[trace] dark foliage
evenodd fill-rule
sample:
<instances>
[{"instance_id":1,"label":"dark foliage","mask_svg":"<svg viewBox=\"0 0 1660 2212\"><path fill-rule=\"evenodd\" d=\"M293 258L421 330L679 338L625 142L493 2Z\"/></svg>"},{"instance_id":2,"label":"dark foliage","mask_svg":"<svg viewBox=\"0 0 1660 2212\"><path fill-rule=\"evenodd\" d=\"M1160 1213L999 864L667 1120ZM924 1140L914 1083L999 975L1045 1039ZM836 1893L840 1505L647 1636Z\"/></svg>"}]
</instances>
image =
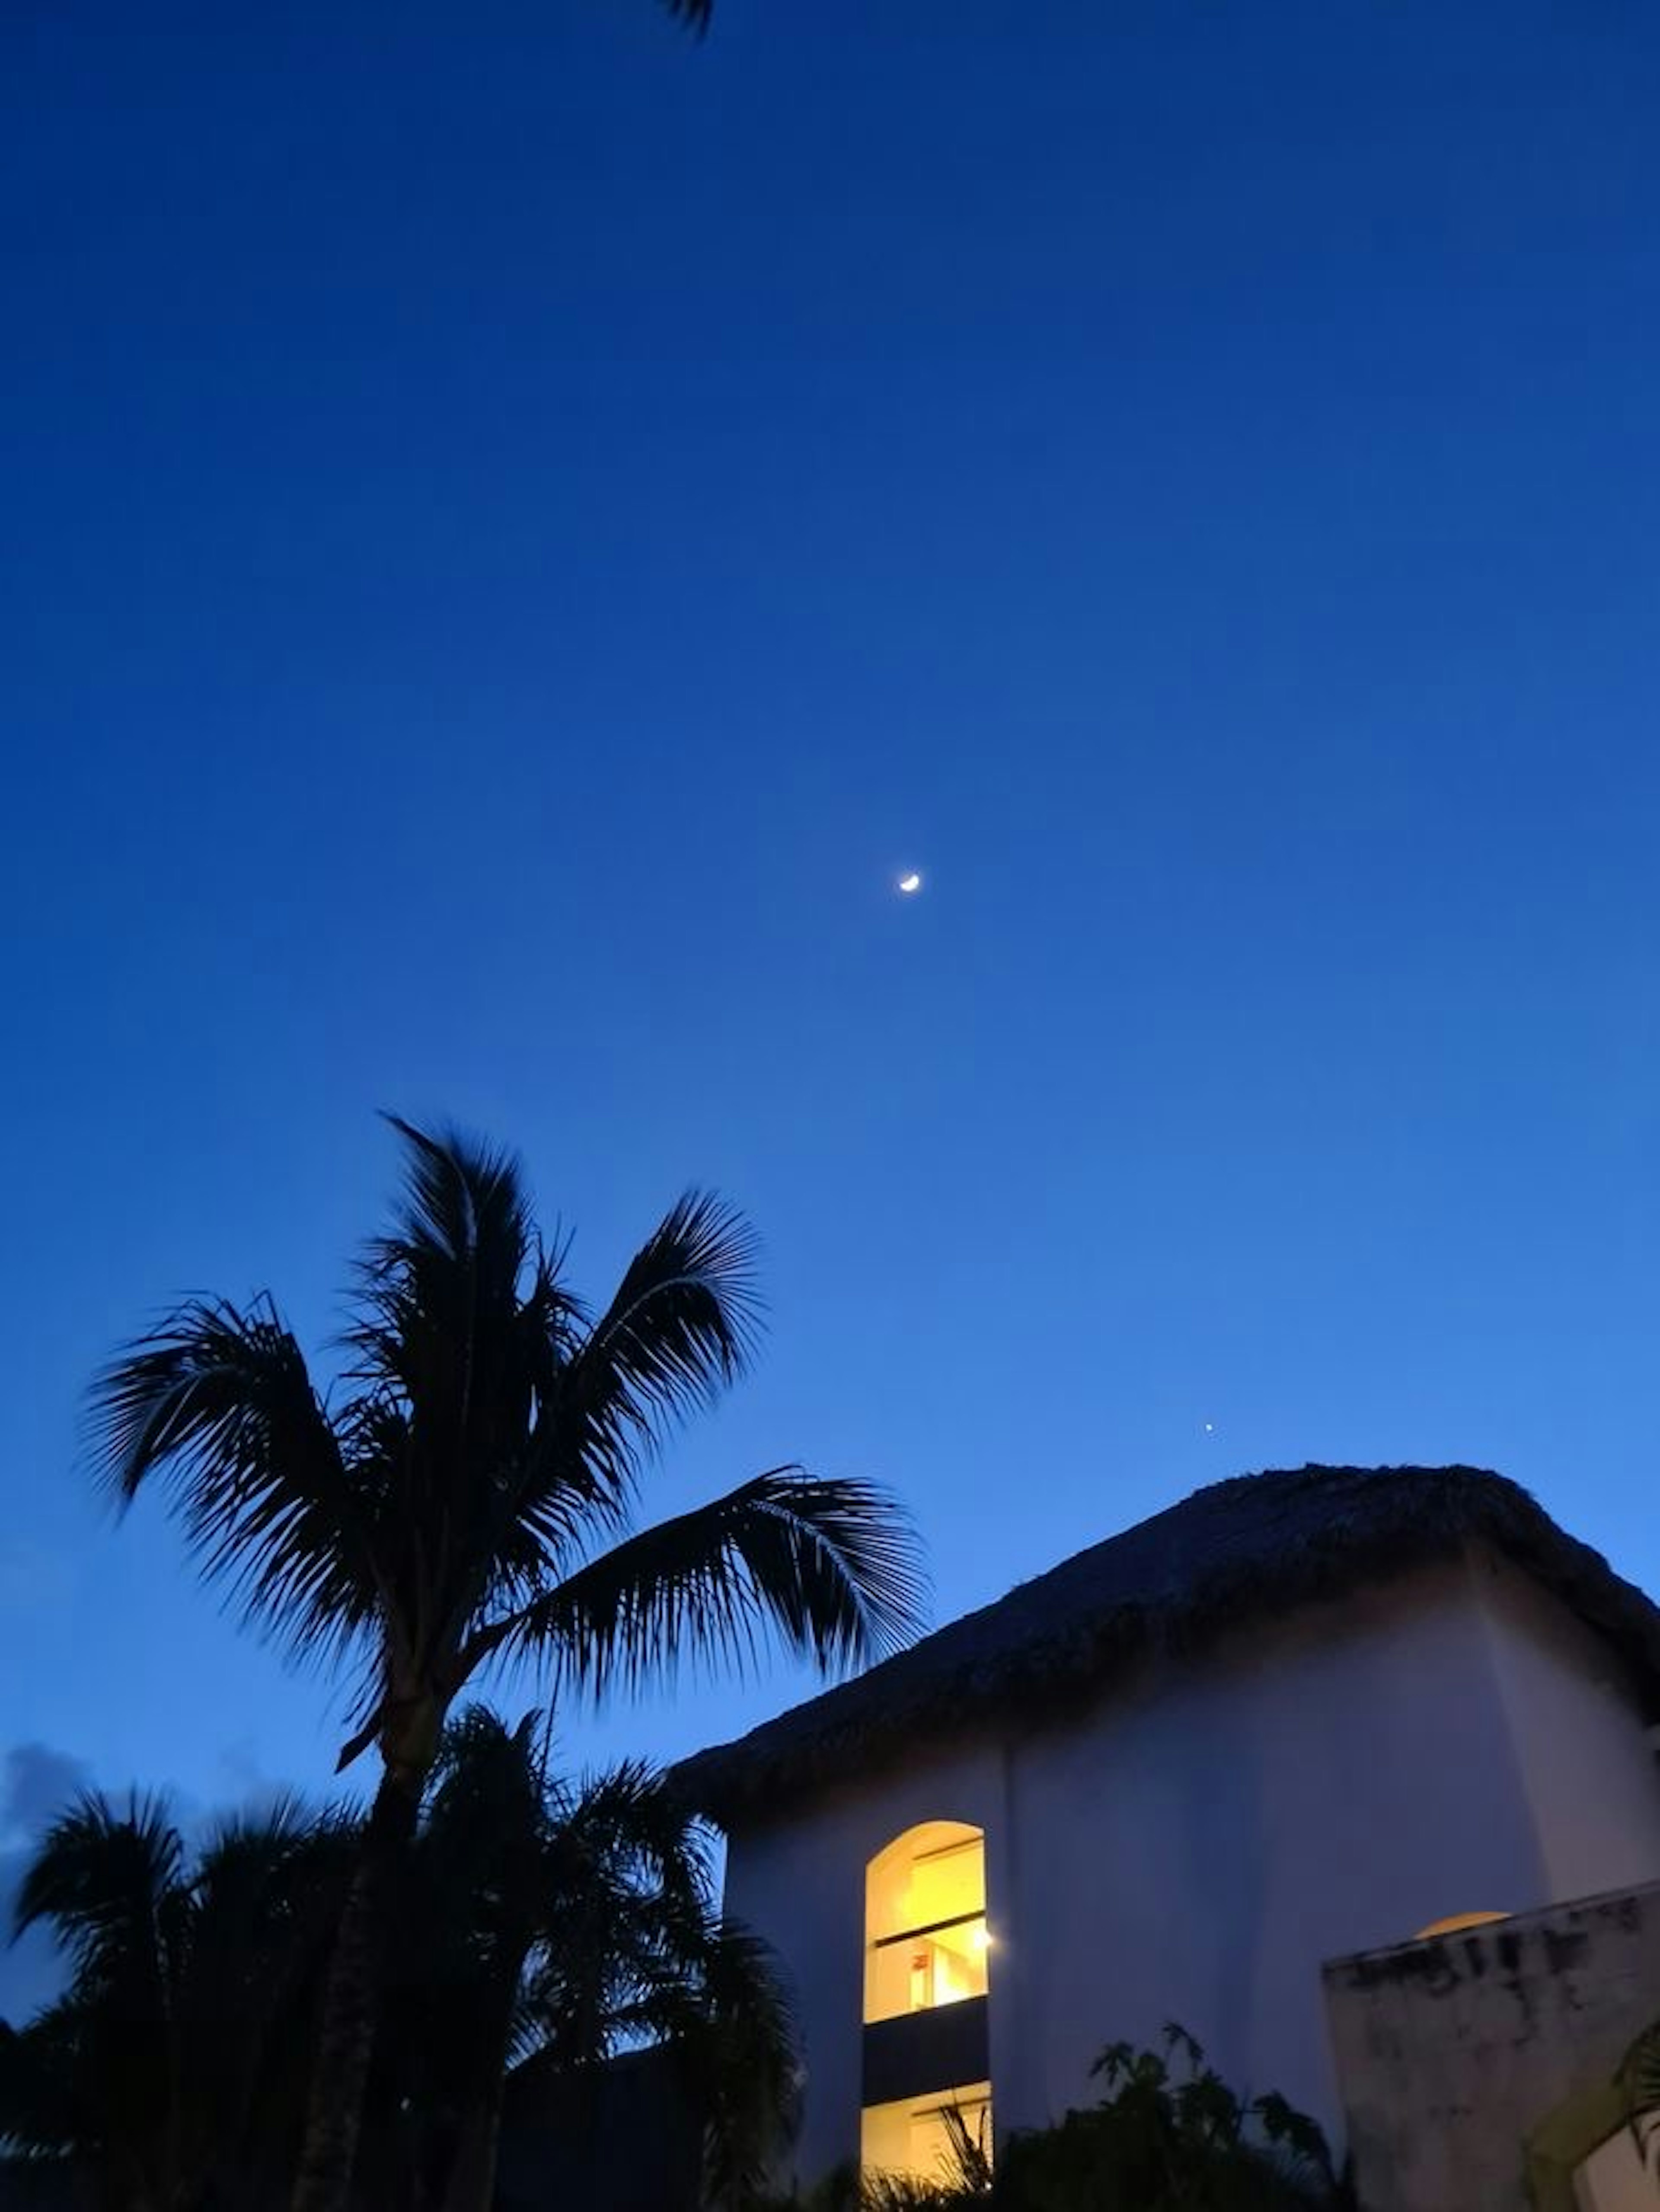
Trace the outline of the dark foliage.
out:
<instances>
[{"instance_id":1,"label":"dark foliage","mask_svg":"<svg viewBox=\"0 0 1660 2212\"><path fill-rule=\"evenodd\" d=\"M745 2204L788 2112L793 2061L788 2016L760 1947L719 1918L705 1841L646 1768L626 1764L573 1787L546 1772L532 1718L513 1729L474 1707L447 1731L395 1909L383 1993L384 2025L368 2088L355 2204L366 2212L489 2212L508 2070L516 2067L579 2087L617 2053L654 2046L670 2070L679 2106L701 2127L713 2201ZM56 1823L27 1872L17 1923L51 1925L71 1970L67 1994L19 2031L0 2027L0 2142L37 2160L60 2160L105 2212L252 2212L282 2203L293 2178L325 1959L350 1877L357 1838L347 1823L303 1820L291 1808L221 1827L192 1862L158 1802L138 1798L122 1808L88 1796Z\"/></svg>"},{"instance_id":2,"label":"dark foliage","mask_svg":"<svg viewBox=\"0 0 1660 2212\"><path fill-rule=\"evenodd\" d=\"M16 2152L68 2161L111 2212L141 2207L192 2212L226 2203L253 2204L290 2162L304 2081L303 2049L351 1859L354 1838L342 1822L307 1819L286 1805L259 1820L222 1824L192 1862L160 1801L137 1797L122 1808L88 1795L56 1821L31 1862L15 1909L17 1930L42 1922L52 1929L70 1971L65 1995L20 2029L0 2029L0 2138Z\"/></svg>"},{"instance_id":3,"label":"dark foliage","mask_svg":"<svg viewBox=\"0 0 1660 2212\"><path fill-rule=\"evenodd\" d=\"M369 1245L356 1272L340 1392L325 1396L272 1301L190 1300L123 1353L94 1387L91 1435L96 1468L121 1504L161 1482L204 1573L225 1582L247 1620L301 1659L346 1656L361 1668L362 1724L342 1751L343 1765L374 1743L389 1765L419 1782L430 1765L450 1704L476 1672L499 1654L537 1659L555 1686L597 1693L669 1674L687 1658L745 1666L769 1634L829 1672L868 1662L899 1648L917 1629L921 1583L915 1547L890 1498L871 1485L774 1468L704 1507L642 1529L635 1526L644 1474L677 1423L714 1401L745 1370L759 1331L753 1238L739 1216L707 1194L682 1198L636 1254L605 1310L591 1314L566 1279L567 1243L538 1239L518 1164L489 1146L396 1123L404 1150L404 1187L390 1229Z\"/></svg>"},{"instance_id":4,"label":"dark foliage","mask_svg":"<svg viewBox=\"0 0 1660 2212\"><path fill-rule=\"evenodd\" d=\"M949 2153L938 2179L844 2176L831 2181L795 2212L1353 2212L1353 2200L1316 2124L1274 2094L1243 2098L1206 2064L1202 2050L1183 2029L1171 2026L1161 2051L1145 2051L1121 2042L1104 2051L1094 2069L1106 2093L1096 2105L1071 2112L1055 2128L1012 2135L992 2165L985 2145L961 2120L951 2135Z\"/></svg>"},{"instance_id":5,"label":"dark foliage","mask_svg":"<svg viewBox=\"0 0 1660 2212\"><path fill-rule=\"evenodd\" d=\"M743 2203L775 2141L788 2106L793 2057L788 2016L762 1948L719 1917L707 1840L645 1766L627 1762L575 1787L546 1772L532 1718L511 1730L484 1709L472 1708L448 1731L412 1862L402 1917L411 1940L393 1944L367 2132L364 2189L370 2201L488 2212L508 2069L522 2067L544 2081L581 2082L623 2051L654 2045L668 2053L682 2106L701 2116L712 2188L721 2203Z\"/></svg>"},{"instance_id":6,"label":"dark foliage","mask_svg":"<svg viewBox=\"0 0 1660 2212\"><path fill-rule=\"evenodd\" d=\"M741 1218L714 1196L690 1193L668 1211L598 1312L582 1303L567 1277L568 1243L538 1237L517 1161L488 1145L394 1121L404 1151L403 1186L387 1230L368 1246L356 1271L339 1385L325 1393L271 1300L192 1299L126 1350L99 1379L91 1401L94 1461L123 1505L153 1482L164 1488L204 1573L225 1583L246 1619L298 1658L349 1663L360 1686L360 1711L340 1764L376 1747L383 1771L322 1997L312 2101L293 2202L295 2212L345 2212L374 2041L379 1972L423 1794L453 1705L471 1680L499 1658L533 1662L552 1692L594 1695L667 1677L686 1660L745 1668L769 1638L832 1674L900 1648L918 1626L921 1576L910 1534L887 1495L870 1484L770 1468L708 1504L649 1527L638 1525L644 1476L677 1424L714 1402L745 1369L759 1330L753 1237Z\"/></svg>"}]
</instances>

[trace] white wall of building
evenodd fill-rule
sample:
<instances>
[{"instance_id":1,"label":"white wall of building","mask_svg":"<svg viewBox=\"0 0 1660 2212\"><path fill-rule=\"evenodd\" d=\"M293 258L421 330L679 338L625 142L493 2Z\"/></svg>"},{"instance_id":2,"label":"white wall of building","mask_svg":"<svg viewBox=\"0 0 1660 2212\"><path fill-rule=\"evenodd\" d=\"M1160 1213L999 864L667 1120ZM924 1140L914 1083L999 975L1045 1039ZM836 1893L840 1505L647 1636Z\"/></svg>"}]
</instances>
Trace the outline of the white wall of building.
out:
<instances>
[{"instance_id":1,"label":"white wall of building","mask_svg":"<svg viewBox=\"0 0 1660 2212\"><path fill-rule=\"evenodd\" d=\"M1622 2130L1601 2146L1584 2165L1576 2178L1575 2196L1578 2212L1655 2212L1657 2189L1654 2173L1639 2155L1627 2131Z\"/></svg>"},{"instance_id":2,"label":"white wall of building","mask_svg":"<svg viewBox=\"0 0 1660 2212\"><path fill-rule=\"evenodd\" d=\"M1041 2124L1091 2097L1090 2061L1110 2039L1152 2040L1172 2018L1195 2034L1237 2086L1281 2091L1335 2130L1339 2107L1326 2038L1319 1970L1326 1959L1408 1938L1430 1922L1464 1911L1524 1911L1560 1895L1541 1845L1554 1780L1529 1738L1519 1752L1514 1712L1538 1653L1524 1638L1513 1650L1473 1569L1449 1565L1233 1636L1197 1663L1152 1664L1088 1711L968 1750L915 1747L902 1764L730 1838L728 1908L775 1947L793 1983L809 2074L800 2172L809 2180L858 2149L865 1865L893 1837L925 1819L964 1820L986 1830L993 2096L997 2128ZM1593 1788L1604 1764L1623 1770L1618 1725L1574 1784Z\"/></svg>"},{"instance_id":3,"label":"white wall of building","mask_svg":"<svg viewBox=\"0 0 1660 2212\"><path fill-rule=\"evenodd\" d=\"M994 2085L1003 2120L1039 2124L1087 2096L1087 2062L1110 2038L1152 2041L1172 2019L1197 2036L1214 2064L1240 2088L1280 2091L1335 2130L1340 2110L1320 1999L1322 1962L1342 1952L1410 1936L1433 1919L1465 1910L1517 1908L1545 1901L1546 1875L1493 1669L1482 1614L1464 1571L1448 1567L1231 1638L1196 1667L1148 1670L1134 1694L1113 1696L1083 1725L1026 1737L1012 1755L1016 1844L1009 1945L1029 1962L1019 1980L1030 1995L1010 2075Z\"/></svg>"},{"instance_id":4,"label":"white wall of building","mask_svg":"<svg viewBox=\"0 0 1660 2212\"><path fill-rule=\"evenodd\" d=\"M1616 2070L1633 2039L1653 2021L1660 1984L1660 1886L1570 1903L1443 1939L1329 1962L1323 1976L1329 2024L1343 2082L1359 2198L1369 2212L1632 2212L1657 2204L1654 2177L1633 2170Z\"/></svg>"},{"instance_id":5,"label":"white wall of building","mask_svg":"<svg viewBox=\"0 0 1660 2212\"><path fill-rule=\"evenodd\" d=\"M1473 1562L1498 1678L1539 1835L1552 1900L1582 1898L1660 1880L1660 1767L1642 1727L1638 1698L1625 1667L1609 1645L1511 1562L1484 1553Z\"/></svg>"},{"instance_id":6,"label":"white wall of building","mask_svg":"<svg viewBox=\"0 0 1660 2212\"><path fill-rule=\"evenodd\" d=\"M885 1773L876 1787L842 1789L816 1801L811 1811L775 1824L742 1830L729 1840L726 1885L727 1911L767 1941L783 1966L804 2043L808 2081L798 2160L801 2178L812 2180L859 2154L863 2014L866 1871L869 1862L901 1832L929 1820L962 1820L987 1832L988 1921L994 1932L1004 1913L1005 1841L1009 1832L1004 1756L994 1744L930 1758L924 1745L900 1771ZM999 2049L1002 2021L994 1995L991 2010L993 2083L1008 2055ZM994 1942L990 1974L995 1993L998 1966Z\"/></svg>"}]
</instances>

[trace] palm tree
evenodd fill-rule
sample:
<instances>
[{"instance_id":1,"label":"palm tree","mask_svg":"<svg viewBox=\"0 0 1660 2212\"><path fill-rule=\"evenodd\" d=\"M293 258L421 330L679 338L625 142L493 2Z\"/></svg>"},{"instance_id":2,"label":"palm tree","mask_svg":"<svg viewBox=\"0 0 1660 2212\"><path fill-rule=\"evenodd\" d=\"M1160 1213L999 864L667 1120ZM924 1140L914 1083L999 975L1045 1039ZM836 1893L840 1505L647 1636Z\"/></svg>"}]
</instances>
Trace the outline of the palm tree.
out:
<instances>
[{"instance_id":1,"label":"palm tree","mask_svg":"<svg viewBox=\"0 0 1660 2212\"><path fill-rule=\"evenodd\" d=\"M566 2107L581 2112L581 2083L619 2050L656 2043L708 2135L709 2193L721 2203L742 2201L773 2141L793 2083L794 2046L787 2014L760 1947L718 1918L705 1838L651 1771L628 1762L575 1787L550 1775L538 1746L536 1715L511 1729L484 1707L471 1706L447 1729L404 1888L404 1911L415 1940L394 1943L387 1971L386 2021L373 2071L362 2159L380 2170L359 2180L370 2202L441 2205L444 2212L489 2212L508 2069L521 2065L539 2092L564 2089Z\"/></svg>"},{"instance_id":2,"label":"palm tree","mask_svg":"<svg viewBox=\"0 0 1660 2212\"><path fill-rule=\"evenodd\" d=\"M918 1626L920 1577L909 1533L886 1495L873 1486L774 1467L707 1505L640 1530L634 1522L641 1477L677 1419L711 1402L745 1369L757 1329L753 1241L740 1217L715 1197L692 1193L671 1207L596 1317L565 1279L569 1243L538 1237L519 1164L487 1145L393 1121L404 1145L404 1182L389 1231L369 1244L356 1272L338 1396L325 1396L271 1299L188 1301L125 1350L94 1387L95 1462L121 1503L162 1477L205 1573L228 1580L247 1617L299 1657L354 1658L362 1668L362 1703L341 1765L374 1745L382 1767L331 1967L293 2212L345 2212L374 2038L377 1978L386 1922L449 1711L465 1685L492 1661L533 1662L554 1692L641 1684L688 1656L745 1663L769 1631L828 1674L897 1649Z\"/></svg>"},{"instance_id":3,"label":"palm tree","mask_svg":"<svg viewBox=\"0 0 1660 2212\"><path fill-rule=\"evenodd\" d=\"M0 2081L0 2125L15 2147L38 2153L67 2153L99 2176L105 2202L161 2206L171 2197L169 2057L166 2026L179 1947L183 1846L158 1800L135 1798L124 1815L100 1797L88 1796L52 1826L27 1869L14 1910L14 1934L49 1923L72 1966L70 1992L8 2043Z\"/></svg>"},{"instance_id":4,"label":"palm tree","mask_svg":"<svg viewBox=\"0 0 1660 2212\"><path fill-rule=\"evenodd\" d=\"M350 1862L339 1824L307 1820L284 1803L262 1817L222 1823L192 1864L161 1800L136 1795L122 1810L96 1794L82 1796L52 1825L27 1869L14 1911L15 1932L42 1923L51 1927L71 1970L65 1995L0 2042L0 2137L26 2154L68 2159L112 2212L192 2212L210 2203L250 2203L258 2172L281 2170L300 2116L295 2070L280 2061L301 2044L307 1992L314 1995Z\"/></svg>"},{"instance_id":5,"label":"palm tree","mask_svg":"<svg viewBox=\"0 0 1660 2212\"><path fill-rule=\"evenodd\" d=\"M508 2072L520 2065L537 2095L556 2093L575 2124L585 2109L581 2085L618 2051L654 2042L707 2139L710 2202L746 2203L789 2100L794 2056L787 2015L761 1948L718 1918L705 1838L655 1775L629 1762L575 1787L549 1776L531 1715L515 1729L473 1706L447 1729L401 1897L359 2160L357 2201L413 2212L489 2212ZM305 2100L305 2068L333 1917L350 1878L352 1832L337 1820L305 1820L291 1808L222 1826L192 1862L159 1799L136 1796L123 1810L88 1796L56 1822L28 1869L15 1911L18 1928L48 1923L71 1967L68 1991L18 2032L0 2027L0 2141L27 2154L67 2160L107 2212L240 2212L280 2202L295 2156Z\"/></svg>"}]
</instances>

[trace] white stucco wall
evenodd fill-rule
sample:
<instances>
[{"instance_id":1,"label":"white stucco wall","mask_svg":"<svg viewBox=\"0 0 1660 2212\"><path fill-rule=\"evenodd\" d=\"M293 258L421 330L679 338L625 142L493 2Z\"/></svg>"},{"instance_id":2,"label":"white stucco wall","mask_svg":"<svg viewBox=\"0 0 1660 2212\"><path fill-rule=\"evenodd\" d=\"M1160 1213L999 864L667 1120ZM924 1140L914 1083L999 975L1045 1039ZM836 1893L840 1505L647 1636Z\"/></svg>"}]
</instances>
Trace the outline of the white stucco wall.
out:
<instances>
[{"instance_id":1,"label":"white stucco wall","mask_svg":"<svg viewBox=\"0 0 1660 2212\"><path fill-rule=\"evenodd\" d=\"M1640 2179L1623 2156L1625 2110L1614 2075L1631 2040L1654 2020L1660 1984L1660 1887L1582 1900L1442 1939L1329 1962L1323 1978L1331 2030L1344 2087L1359 2201L1368 2212L1631 2212L1657 2204L1653 2174Z\"/></svg>"},{"instance_id":2,"label":"white stucco wall","mask_svg":"<svg viewBox=\"0 0 1660 2212\"><path fill-rule=\"evenodd\" d=\"M1584 1897L1660 1881L1660 1767L1645 1733L1638 1698L1625 1668L1608 1644L1510 1562L1484 1553L1472 1562L1498 1679L1540 1839L1552 1900Z\"/></svg>"},{"instance_id":3,"label":"white stucco wall","mask_svg":"<svg viewBox=\"0 0 1660 2212\"><path fill-rule=\"evenodd\" d=\"M1333 2128L1340 2112L1320 2000L1321 1963L1338 1952L1408 1936L1432 1919L1500 1897L1542 1903L1546 1879L1489 1659L1482 1618L1463 1572L1453 1568L1233 1639L1197 1668L1147 1673L1135 1695L1113 1697L1084 1726L1027 1738L1012 1756L1018 1868L1009 1946L1022 1954L1023 2025L1000 2117L1039 2124L1086 2095L1087 2060L1110 2037L1151 2041L1171 2019L1191 2030L1230 2081L1253 2090L1278 2089Z\"/></svg>"},{"instance_id":4,"label":"white stucco wall","mask_svg":"<svg viewBox=\"0 0 1660 2212\"><path fill-rule=\"evenodd\" d=\"M1336 2130L1339 2108L1325 2031L1319 1969L1327 1958L1408 1938L1430 1921L1468 1909L1528 1910L1558 1894L1541 1847L1538 1773L1530 1792L1511 1729L1521 1659L1501 1660L1488 1599L1469 1567L1446 1567L1233 1638L1200 1663L1151 1666L1085 1714L936 1758L921 1743L905 1764L730 1838L728 1907L775 1946L794 1981L809 2075L800 2172L808 2180L857 2151L864 1870L869 1857L913 1823L942 1817L974 1822L987 1832L993 2099L997 2128L1039 2124L1090 2097L1089 2062L1109 2039L1154 2039L1167 2020L1180 2021L1239 2086L1280 2090Z\"/></svg>"},{"instance_id":5,"label":"white stucco wall","mask_svg":"<svg viewBox=\"0 0 1660 2212\"><path fill-rule=\"evenodd\" d=\"M1006 1914L1006 1846L1011 1830L1006 1788L1006 1764L999 1747L986 1745L930 1759L925 1753L873 1788L843 1789L824 1796L807 1814L740 1832L729 1839L725 1892L727 1911L767 1941L784 1966L803 2039L808 2082L798 2157L800 2174L808 2181L858 2154L863 2012L866 1872L869 1861L898 1834L927 1820L958 1820L986 1831L988 1925L995 1931ZM999 2046L1013 2020L994 2002L991 2011L993 2075L1010 2058Z\"/></svg>"}]
</instances>

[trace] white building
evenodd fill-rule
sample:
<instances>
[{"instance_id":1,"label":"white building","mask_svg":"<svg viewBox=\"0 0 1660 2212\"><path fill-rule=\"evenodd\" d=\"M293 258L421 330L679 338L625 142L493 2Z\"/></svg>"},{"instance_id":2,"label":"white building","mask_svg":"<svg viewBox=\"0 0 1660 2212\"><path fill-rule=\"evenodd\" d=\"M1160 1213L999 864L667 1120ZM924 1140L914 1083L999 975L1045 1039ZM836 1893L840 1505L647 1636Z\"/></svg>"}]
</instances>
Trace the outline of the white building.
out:
<instances>
[{"instance_id":1,"label":"white building","mask_svg":"<svg viewBox=\"0 0 1660 2212\"><path fill-rule=\"evenodd\" d=\"M797 2170L806 2183L844 2161L929 2171L952 2105L1004 2130L1045 2123L1091 2098L1090 2062L1112 2039L1152 2042L1177 2021L1237 2087L1280 2090L1343 2139L1343 2112L1322 1998L1322 1963L1421 1936L1464 1916L1512 1914L1660 1879L1660 1780L1647 1729L1660 1711L1660 1613L1510 1482L1486 1472L1309 1468L1225 1481L1082 1553L893 1660L683 1767L690 1795L727 1832L727 1909L773 1946L793 1986L807 2070Z\"/></svg>"}]
</instances>

